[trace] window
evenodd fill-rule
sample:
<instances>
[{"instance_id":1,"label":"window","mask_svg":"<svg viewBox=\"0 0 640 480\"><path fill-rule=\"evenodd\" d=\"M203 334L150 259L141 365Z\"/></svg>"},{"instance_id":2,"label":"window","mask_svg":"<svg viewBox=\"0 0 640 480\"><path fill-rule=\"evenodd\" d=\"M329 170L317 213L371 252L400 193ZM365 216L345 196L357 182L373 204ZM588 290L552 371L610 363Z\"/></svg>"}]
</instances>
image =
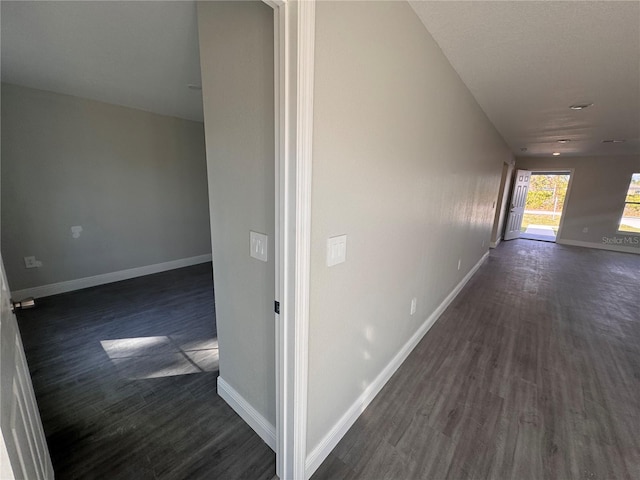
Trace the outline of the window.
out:
<instances>
[{"instance_id":1,"label":"window","mask_svg":"<svg viewBox=\"0 0 640 480\"><path fill-rule=\"evenodd\" d=\"M640 173L634 173L631 178L631 179L625 201L624 209L620 220L619 231L629 233L640 233Z\"/></svg>"}]
</instances>

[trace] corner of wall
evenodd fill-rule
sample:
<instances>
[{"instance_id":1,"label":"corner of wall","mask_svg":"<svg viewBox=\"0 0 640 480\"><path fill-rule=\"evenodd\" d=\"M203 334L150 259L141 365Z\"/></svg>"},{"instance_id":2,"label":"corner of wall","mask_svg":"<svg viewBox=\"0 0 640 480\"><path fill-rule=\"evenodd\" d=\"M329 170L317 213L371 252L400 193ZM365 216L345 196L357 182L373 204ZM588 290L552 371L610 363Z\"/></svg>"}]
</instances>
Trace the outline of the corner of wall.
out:
<instances>
[{"instance_id":1,"label":"corner of wall","mask_svg":"<svg viewBox=\"0 0 640 480\"><path fill-rule=\"evenodd\" d=\"M276 451L276 431L275 426L264 417L241 395L228 383L220 375L217 379L218 394L260 437L272 450Z\"/></svg>"}]
</instances>

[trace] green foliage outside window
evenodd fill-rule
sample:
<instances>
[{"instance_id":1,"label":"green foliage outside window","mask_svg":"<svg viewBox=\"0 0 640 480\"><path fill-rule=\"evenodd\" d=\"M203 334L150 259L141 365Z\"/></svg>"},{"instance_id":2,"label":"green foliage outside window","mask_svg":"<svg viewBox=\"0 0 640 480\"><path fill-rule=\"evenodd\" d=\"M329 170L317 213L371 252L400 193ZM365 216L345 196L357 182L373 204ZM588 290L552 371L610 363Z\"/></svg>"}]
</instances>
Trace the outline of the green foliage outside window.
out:
<instances>
[{"instance_id":1,"label":"green foliage outside window","mask_svg":"<svg viewBox=\"0 0 640 480\"><path fill-rule=\"evenodd\" d=\"M521 226L521 230L525 233L530 226L538 227L543 226L551 227L556 235L557 233L568 186L569 175L559 174L552 174L548 175L535 173L531 175L523 219Z\"/></svg>"},{"instance_id":2,"label":"green foliage outside window","mask_svg":"<svg viewBox=\"0 0 640 480\"><path fill-rule=\"evenodd\" d=\"M531 177L525 210L561 211L564 204L569 179L569 175L552 175L532 174Z\"/></svg>"}]
</instances>

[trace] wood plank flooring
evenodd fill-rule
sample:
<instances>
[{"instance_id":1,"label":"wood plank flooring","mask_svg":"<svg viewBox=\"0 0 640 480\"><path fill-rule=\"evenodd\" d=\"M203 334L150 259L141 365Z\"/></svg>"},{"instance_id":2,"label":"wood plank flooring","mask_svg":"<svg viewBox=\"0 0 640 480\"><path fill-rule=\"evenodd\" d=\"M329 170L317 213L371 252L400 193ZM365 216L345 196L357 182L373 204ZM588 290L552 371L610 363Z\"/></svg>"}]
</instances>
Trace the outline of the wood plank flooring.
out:
<instances>
[{"instance_id":1,"label":"wood plank flooring","mask_svg":"<svg viewBox=\"0 0 640 480\"><path fill-rule=\"evenodd\" d=\"M619 253L524 240L502 243L455 300L313 476L313 480L372 479L640 479L640 255Z\"/></svg>"},{"instance_id":2,"label":"wood plank flooring","mask_svg":"<svg viewBox=\"0 0 640 480\"><path fill-rule=\"evenodd\" d=\"M217 348L211 264L209 263L41 299L37 308L19 313L19 324L57 480L74 479L270 479L275 475L275 454L216 393Z\"/></svg>"},{"instance_id":3,"label":"wood plank flooring","mask_svg":"<svg viewBox=\"0 0 640 480\"><path fill-rule=\"evenodd\" d=\"M640 256L518 240L500 245L314 475L313 479L640 479ZM276 471L274 454L215 393L216 349L210 265L202 265L43 299L36 310L21 312L19 322L57 478L92 479L271 479Z\"/></svg>"}]
</instances>

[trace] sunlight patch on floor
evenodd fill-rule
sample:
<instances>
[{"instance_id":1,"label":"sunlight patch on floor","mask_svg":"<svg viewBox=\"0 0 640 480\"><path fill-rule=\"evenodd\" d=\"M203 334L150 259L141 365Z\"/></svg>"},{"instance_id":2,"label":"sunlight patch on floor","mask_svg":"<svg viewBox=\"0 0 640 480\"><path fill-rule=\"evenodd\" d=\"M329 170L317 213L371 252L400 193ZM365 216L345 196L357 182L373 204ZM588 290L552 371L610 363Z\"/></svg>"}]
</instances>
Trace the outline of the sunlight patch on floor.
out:
<instances>
[{"instance_id":1,"label":"sunlight patch on floor","mask_svg":"<svg viewBox=\"0 0 640 480\"><path fill-rule=\"evenodd\" d=\"M128 379L140 379L157 378L206 372L217 371L219 358L217 344L217 339L197 339L183 340L179 338L175 339L170 336L151 336L117 339L101 340L101 346L121 375Z\"/></svg>"}]
</instances>

